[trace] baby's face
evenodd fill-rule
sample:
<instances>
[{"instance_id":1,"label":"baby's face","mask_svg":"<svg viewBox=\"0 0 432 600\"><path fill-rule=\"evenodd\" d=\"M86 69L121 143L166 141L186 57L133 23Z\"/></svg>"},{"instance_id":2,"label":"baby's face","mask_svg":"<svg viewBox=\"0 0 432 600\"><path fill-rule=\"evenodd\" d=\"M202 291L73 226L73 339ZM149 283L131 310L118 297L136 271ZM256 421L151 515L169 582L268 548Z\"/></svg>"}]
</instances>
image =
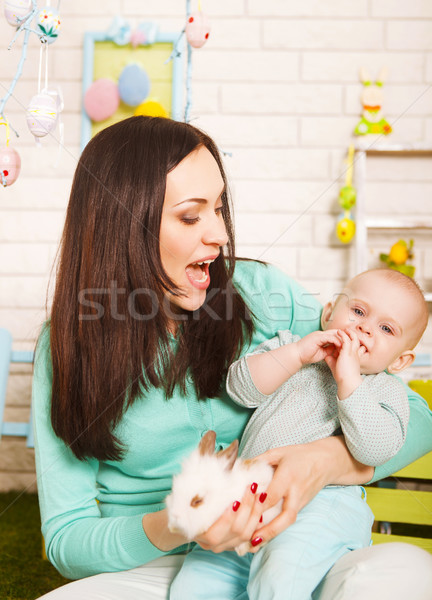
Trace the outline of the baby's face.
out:
<instances>
[{"instance_id":1,"label":"baby's face","mask_svg":"<svg viewBox=\"0 0 432 600\"><path fill-rule=\"evenodd\" d=\"M416 304L412 294L394 282L384 278L378 273L373 271L352 280L338 298L325 328L355 330L361 345L359 353L361 374L375 374L384 370L405 351L412 348L412 334L416 320Z\"/></svg>"}]
</instances>

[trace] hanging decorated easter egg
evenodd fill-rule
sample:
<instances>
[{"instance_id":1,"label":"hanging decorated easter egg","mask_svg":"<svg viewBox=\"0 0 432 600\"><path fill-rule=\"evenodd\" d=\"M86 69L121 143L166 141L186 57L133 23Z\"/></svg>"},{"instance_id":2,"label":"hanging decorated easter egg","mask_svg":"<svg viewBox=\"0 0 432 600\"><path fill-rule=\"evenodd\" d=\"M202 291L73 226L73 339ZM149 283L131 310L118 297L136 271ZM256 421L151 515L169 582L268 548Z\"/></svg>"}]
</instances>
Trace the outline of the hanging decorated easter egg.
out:
<instances>
[{"instance_id":1,"label":"hanging decorated easter egg","mask_svg":"<svg viewBox=\"0 0 432 600\"><path fill-rule=\"evenodd\" d=\"M8 146L0 147L0 182L4 187L12 185L17 179L20 173L21 167L21 158L17 151Z\"/></svg>"},{"instance_id":2,"label":"hanging decorated easter egg","mask_svg":"<svg viewBox=\"0 0 432 600\"><path fill-rule=\"evenodd\" d=\"M60 19L57 11L50 7L46 7L39 11L36 17L36 31L43 36L44 40L49 44L53 43L58 37L61 26Z\"/></svg>"},{"instance_id":3,"label":"hanging decorated easter egg","mask_svg":"<svg viewBox=\"0 0 432 600\"><path fill-rule=\"evenodd\" d=\"M140 104L135 110L134 115L137 116L143 116L162 117L167 118L168 114L164 107L158 102L153 100L149 100Z\"/></svg>"},{"instance_id":4,"label":"hanging decorated easter egg","mask_svg":"<svg viewBox=\"0 0 432 600\"><path fill-rule=\"evenodd\" d=\"M46 93L41 93L32 97L27 108L26 117L28 127L31 133L36 137L43 137L55 128L58 114L57 109L57 104L56 100L53 96Z\"/></svg>"},{"instance_id":5,"label":"hanging decorated easter egg","mask_svg":"<svg viewBox=\"0 0 432 600\"><path fill-rule=\"evenodd\" d=\"M347 186L342 187L339 193L339 203L345 210L349 210L355 205L356 199L356 191L354 187L349 185L345 185Z\"/></svg>"},{"instance_id":6,"label":"hanging decorated easter egg","mask_svg":"<svg viewBox=\"0 0 432 600\"><path fill-rule=\"evenodd\" d=\"M150 80L145 70L137 64L130 64L124 68L120 75L118 83L118 87L121 100L126 104L130 106L137 106L143 102L150 92Z\"/></svg>"},{"instance_id":7,"label":"hanging decorated easter egg","mask_svg":"<svg viewBox=\"0 0 432 600\"><path fill-rule=\"evenodd\" d=\"M4 14L6 19L9 24L16 27L18 23L17 19L25 16L30 13L32 6L31 0L6 0L4 4Z\"/></svg>"},{"instance_id":8,"label":"hanging decorated easter egg","mask_svg":"<svg viewBox=\"0 0 432 600\"><path fill-rule=\"evenodd\" d=\"M120 102L120 98L118 88L115 82L106 78L100 78L92 83L86 92L84 99L84 106L88 115L93 121L98 122L102 121L112 116L118 109Z\"/></svg>"},{"instance_id":9,"label":"hanging decorated easter egg","mask_svg":"<svg viewBox=\"0 0 432 600\"><path fill-rule=\"evenodd\" d=\"M355 223L351 218L347 217L343 217L337 224L336 233L339 240L343 243L349 243L353 238L355 234Z\"/></svg>"},{"instance_id":10,"label":"hanging decorated easter egg","mask_svg":"<svg viewBox=\"0 0 432 600\"><path fill-rule=\"evenodd\" d=\"M191 14L188 18L185 30L187 40L190 45L195 48L199 48L203 46L209 37L210 31L210 23L208 17L200 11L199 12Z\"/></svg>"}]
</instances>

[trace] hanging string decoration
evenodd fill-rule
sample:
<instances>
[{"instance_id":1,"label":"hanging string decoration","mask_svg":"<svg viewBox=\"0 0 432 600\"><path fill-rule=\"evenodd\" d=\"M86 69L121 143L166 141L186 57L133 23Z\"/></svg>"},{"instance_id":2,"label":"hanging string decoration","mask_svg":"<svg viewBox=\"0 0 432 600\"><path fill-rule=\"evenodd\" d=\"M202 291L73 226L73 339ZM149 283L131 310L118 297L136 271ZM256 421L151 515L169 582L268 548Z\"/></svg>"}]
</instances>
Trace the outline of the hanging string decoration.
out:
<instances>
[{"instance_id":1,"label":"hanging string decoration","mask_svg":"<svg viewBox=\"0 0 432 600\"><path fill-rule=\"evenodd\" d=\"M187 14L186 24L182 31L176 44L173 52L169 60L172 60L173 56L181 54L178 48L184 35L188 43L187 50L187 64L186 87L186 100L184 118L184 122L190 122L190 114L192 103L192 49L199 49L206 43L210 35L210 22L208 17L201 11L201 0L198 0L198 10L192 14L190 8L191 3L190 0L186 0L186 16Z\"/></svg>"},{"instance_id":2,"label":"hanging string decoration","mask_svg":"<svg viewBox=\"0 0 432 600\"><path fill-rule=\"evenodd\" d=\"M345 185L341 189L339 194L338 201L343 210L339 217L336 229L336 233L339 240L343 243L347 243L351 242L355 234L355 223L350 210L354 207L356 200L356 191L352 184L354 157L354 146L350 145L346 162L348 165L346 173Z\"/></svg>"},{"instance_id":3,"label":"hanging string decoration","mask_svg":"<svg viewBox=\"0 0 432 600\"><path fill-rule=\"evenodd\" d=\"M48 44L52 44L56 40L58 36L61 24L59 14L58 16L58 11L54 10L48 6L38 12L36 19L36 29L38 33L43 37Z\"/></svg>"},{"instance_id":4,"label":"hanging string decoration","mask_svg":"<svg viewBox=\"0 0 432 600\"><path fill-rule=\"evenodd\" d=\"M0 125L4 125L6 128L6 145L1 147L0 148L0 182L4 188L5 187L12 185L17 179L19 175L21 167L21 159L19 153L14 149L9 146L10 134L9 126L7 122L0 122Z\"/></svg>"},{"instance_id":5,"label":"hanging string decoration","mask_svg":"<svg viewBox=\"0 0 432 600\"><path fill-rule=\"evenodd\" d=\"M5 114L6 103L12 95L16 85L22 73L27 54L29 38L31 34L37 35L41 44L39 67L38 88L37 92L31 99L26 112L26 119L30 132L34 135L37 145L41 144L39 139L52 131L57 123L59 115L63 107L63 101L60 89L48 87L48 45L53 43L57 39L61 26L58 10L52 9L48 0L47 6L40 10L37 5L37 0L6 0L4 6L4 15L8 23L17 29L8 49L9 51L22 32L24 36L21 54L16 73L4 97L0 99L0 124L6 126L7 136L6 146L1 148L0 167L1 182L4 187L15 182L20 172L21 162L17 151L9 146L10 128L18 138L18 133L11 125ZM42 78L42 63L45 63L45 79L43 89L41 84ZM60 128L60 145L63 137L63 128L61 123Z\"/></svg>"},{"instance_id":6,"label":"hanging string decoration","mask_svg":"<svg viewBox=\"0 0 432 600\"><path fill-rule=\"evenodd\" d=\"M189 15L185 29L186 38L190 46L194 48L201 48L209 38L210 30L210 23L208 17L202 12L199 6L199 11L190 15Z\"/></svg>"}]
</instances>

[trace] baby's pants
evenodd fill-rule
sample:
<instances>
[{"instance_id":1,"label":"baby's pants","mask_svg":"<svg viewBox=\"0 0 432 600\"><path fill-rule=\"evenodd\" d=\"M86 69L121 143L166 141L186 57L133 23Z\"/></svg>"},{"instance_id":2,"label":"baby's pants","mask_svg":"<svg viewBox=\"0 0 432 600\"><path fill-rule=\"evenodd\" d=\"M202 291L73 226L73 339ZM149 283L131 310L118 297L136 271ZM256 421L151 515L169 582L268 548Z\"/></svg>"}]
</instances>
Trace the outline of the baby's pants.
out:
<instances>
[{"instance_id":1,"label":"baby's pants","mask_svg":"<svg viewBox=\"0 0 432 600\"><path fill-rule=\"evenodd\" d=\"M350 551L369 546L373 515L365 501L364 491L360 486L325 488L300 512L296 522L262 548L258 553L239 557L234 551L216 554L204 550L197 545L186 558L183 567L171 586L170 600L212 599L219 600L249 599L254 600L310 600L314 591L337 560ZM314 593L313 599L320 597Z\"/></svg>"}]
</instances>

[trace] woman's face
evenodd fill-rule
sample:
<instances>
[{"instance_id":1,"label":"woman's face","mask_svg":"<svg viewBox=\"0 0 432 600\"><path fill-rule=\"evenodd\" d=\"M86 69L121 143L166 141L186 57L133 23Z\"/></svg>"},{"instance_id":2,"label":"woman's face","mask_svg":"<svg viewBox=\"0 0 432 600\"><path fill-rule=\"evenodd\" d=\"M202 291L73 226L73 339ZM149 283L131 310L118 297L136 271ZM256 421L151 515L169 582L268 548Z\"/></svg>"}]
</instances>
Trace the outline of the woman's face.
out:
<instances>
[{"instance_id":1,"label":"woman's face","mask_svg":"<svg viewBox=\"0 0 432 600\"><path fill-rule=\"evenodd\" d=\"M222 247L227 243L228 238L222 214L222 194L224 190L224 182L217 163L210 152L203 145L185 157L167 176L166 187L160 230L160 253L163 267L167 274L180 290L181 296L169 296L170 303L184 310L193 311L202 306L206 297L206 291L210 283L209 265L219 256Z\"/></svg>"}]
</instances>

